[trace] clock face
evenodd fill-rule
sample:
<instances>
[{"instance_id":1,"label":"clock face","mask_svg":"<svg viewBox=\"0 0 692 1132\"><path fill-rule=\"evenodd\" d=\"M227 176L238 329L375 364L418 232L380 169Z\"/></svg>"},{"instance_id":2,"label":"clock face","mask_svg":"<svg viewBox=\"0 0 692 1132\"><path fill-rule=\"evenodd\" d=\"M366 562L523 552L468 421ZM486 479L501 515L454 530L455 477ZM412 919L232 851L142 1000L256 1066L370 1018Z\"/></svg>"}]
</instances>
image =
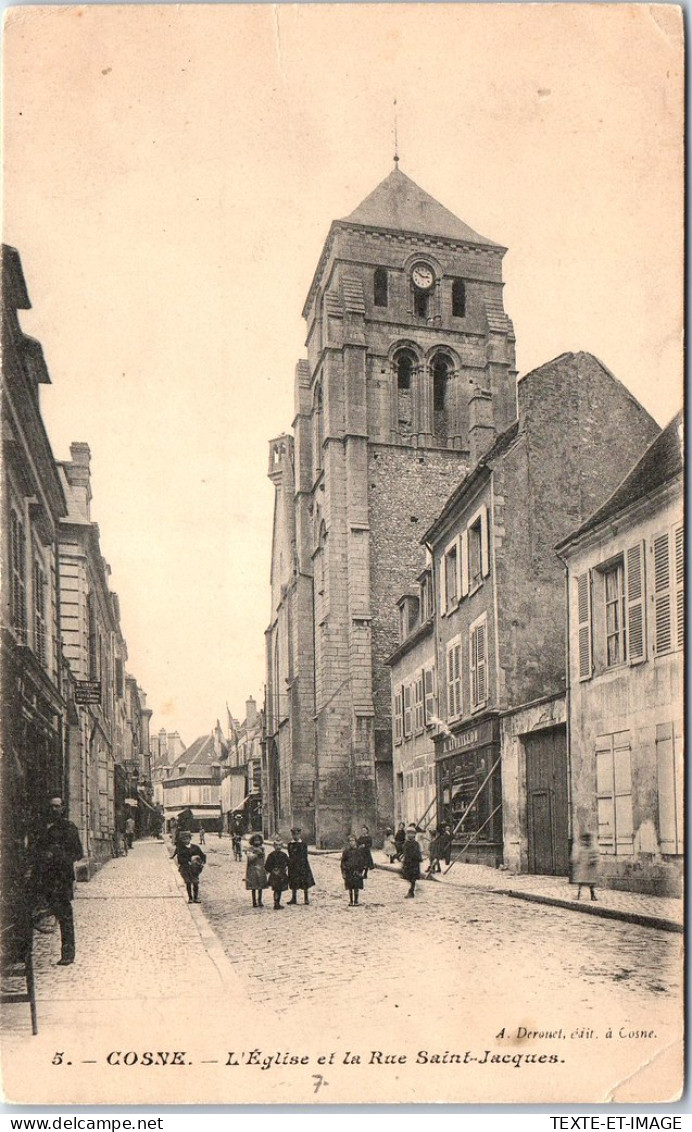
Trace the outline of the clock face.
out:
<instances>
[{"instance_id":1,"label":"clock face","mask_svg":"<svg viewBox=\"0 0 692 1132\"><path fill-rule=\"evenodd\" d=\"M433 285L434 279L434 274L432 268L424 263L417 263L412 270L412 280L415 286L421 290L428 290Z\"/></svg>"}]
</instances>

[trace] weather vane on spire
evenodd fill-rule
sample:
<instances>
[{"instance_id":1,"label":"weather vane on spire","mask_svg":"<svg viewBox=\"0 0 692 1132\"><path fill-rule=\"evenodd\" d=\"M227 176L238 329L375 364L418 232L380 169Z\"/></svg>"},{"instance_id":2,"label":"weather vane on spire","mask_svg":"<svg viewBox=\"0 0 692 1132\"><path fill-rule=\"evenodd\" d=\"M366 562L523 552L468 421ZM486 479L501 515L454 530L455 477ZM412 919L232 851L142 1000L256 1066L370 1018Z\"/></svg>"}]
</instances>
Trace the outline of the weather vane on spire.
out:
<instances>
[{"instance_id":1,"label":"weather vane on spire","mask_svg":"<svg viewBox=\"0 0 692 1132\"><path fill-rule=\"evenodd\" d=\"M398 123L397 100L395 97L394 102L394 155L394 162L396 167L398 167L399 160L398 143Z\"/></svg>"}]
</instances>

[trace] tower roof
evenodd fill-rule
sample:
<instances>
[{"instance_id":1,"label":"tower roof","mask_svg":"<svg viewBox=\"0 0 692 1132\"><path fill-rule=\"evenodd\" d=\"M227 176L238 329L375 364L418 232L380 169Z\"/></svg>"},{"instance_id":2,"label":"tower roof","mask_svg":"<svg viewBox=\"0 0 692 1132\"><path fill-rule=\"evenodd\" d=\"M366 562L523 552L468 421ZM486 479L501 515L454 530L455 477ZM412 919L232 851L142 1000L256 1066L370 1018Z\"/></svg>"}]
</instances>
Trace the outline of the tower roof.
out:
<instances>
[{"instance_id":1,"label":"tower roof","mask_svg":"<svg viewBox=\"0 0 692 1132\"><path fill-rule=\"evenodd\" d=\"M342 222L429 235L492 247L499 247L494 242L478 234L405 175L397 166Z\"/></svg>"}]
</instances>

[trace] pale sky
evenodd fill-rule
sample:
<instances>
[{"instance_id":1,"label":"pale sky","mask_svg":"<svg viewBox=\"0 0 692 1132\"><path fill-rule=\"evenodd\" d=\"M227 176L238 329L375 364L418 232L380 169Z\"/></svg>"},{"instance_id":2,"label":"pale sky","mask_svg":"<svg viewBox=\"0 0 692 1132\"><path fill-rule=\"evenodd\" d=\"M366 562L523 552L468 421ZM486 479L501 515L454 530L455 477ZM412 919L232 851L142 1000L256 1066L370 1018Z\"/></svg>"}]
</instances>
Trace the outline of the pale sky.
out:
<instances>
[{"instance_id":1,"label":"pale sky","mask_svg":"<svg viewBox=\"0 0 692 1132\"><path fill-rule=\"evenodd\" d=\"M682 393L682 34L679 8L637 5L272 5L16 8L9 17L4 44L4 239L20 251L33 308L21 316L23 328L42 342L53 385L40 390L43 412L56 459L68 459L71 440L88 441L92 454L93 513L120 601L131 672L147 692L153 729L179 730L187 744L225 718L225 703L242 719L247 695L262 700L273 496L266 474L269 438L292 427L294 365L304 352L303 304L331 220L348 214L393 168L393 98L398 100L401 169L472 228L509 249L504 261L505 307L515 324L520 375L567 350L589 350L605 362L662 425L679 409Z\"/></svg>"}]
</instances>

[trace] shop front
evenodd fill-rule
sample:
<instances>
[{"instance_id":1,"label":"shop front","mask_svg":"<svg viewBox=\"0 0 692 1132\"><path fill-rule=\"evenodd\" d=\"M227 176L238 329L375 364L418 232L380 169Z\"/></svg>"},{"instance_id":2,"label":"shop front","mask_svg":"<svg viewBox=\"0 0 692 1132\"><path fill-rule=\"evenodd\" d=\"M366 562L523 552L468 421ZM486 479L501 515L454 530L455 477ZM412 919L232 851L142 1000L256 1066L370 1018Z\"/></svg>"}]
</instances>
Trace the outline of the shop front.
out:
<instances>
[{"instance_id":1,"label":"shop front","mask_svg":"<svg viewBox=\"0 0 692 1132\"><path fill-rule=\"evenodd\" d=\"M456 733L436 740L436 770L439 823L447 823L452 827L454 841L453 858L458 861L483 864L497 867L503 863L502 789L500 733L499 719L495 715L467 726Z\"/></svg>"}]
</instances>

